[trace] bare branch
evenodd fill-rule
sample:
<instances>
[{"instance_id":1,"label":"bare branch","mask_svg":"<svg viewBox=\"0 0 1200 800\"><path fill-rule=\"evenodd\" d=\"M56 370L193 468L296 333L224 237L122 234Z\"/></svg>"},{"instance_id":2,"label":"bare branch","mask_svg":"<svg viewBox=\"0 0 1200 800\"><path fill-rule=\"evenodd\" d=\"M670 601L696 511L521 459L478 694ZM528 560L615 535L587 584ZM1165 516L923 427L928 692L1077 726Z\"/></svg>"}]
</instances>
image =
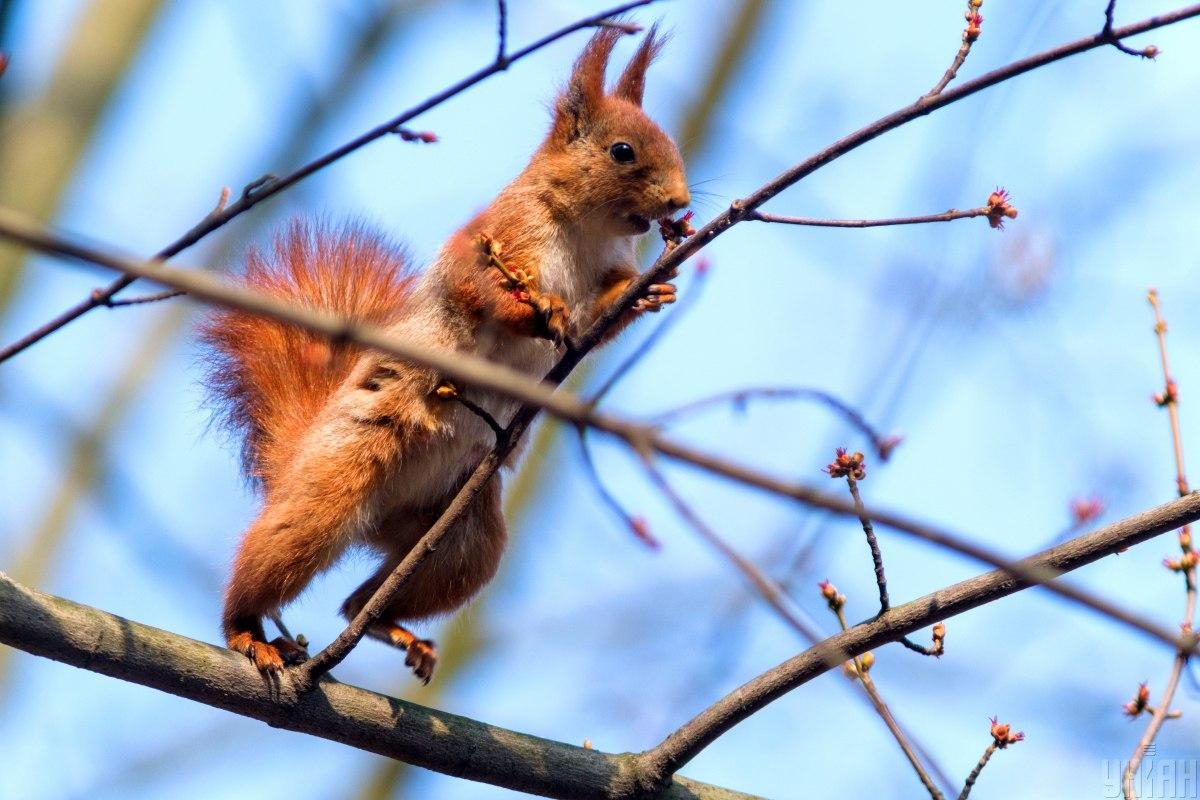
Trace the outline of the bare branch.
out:
<instances>
[{"instance_id":1,"label":"bare branch","mask_svg":"<svg viewBox=\"0 0 1200 800\"><path fill-rule=\"evenodd\" d=\"M1164 390L1155 400L1168 411L1176 471L1176 487L1181 496L1186 496L1190 491L1186 474L1178 408L1178 389L1170 369L1166 340L1167 324L1162 312L1158 294L1154 288L1148 292L1148 300L1153 310L1155 319L1154 331L1156 335L1164 382ZM1171 706L1181 677L1187 666L1190 654L1182 649L1175 656L1164 692L1126 766L1123 778L1123 787L1126 800L1137 800L1135 781L1142 760L1166 720L1172 716ZM1184 525L1178 537L1182 558L1166 561L1166 566L1181 573L1185 583L1185 613L1182 628L1186 631L1192 630L1197 604L1196 568L1197 554L1194 549L1190 525ZM1108 11L1111 20L1112 2Z\"/></svg>"},{"instance_id":2,"label":"bare branch","mask_svg":"<svg viewBox=\"0 0 1200 800\"><path fill-rule=\"evenodd\" d=\"M117 299L103 299L103 291L98 289L93 291L93 298L106 307L113 308L154 303L182 296L187 293L180 290L166 290L136 297Z\"/></svg>"},{"instance_id":3,"label":"bare branch","mask_svg":"<svg viewBox=\"0 0 1200 800\"><path fill-rule=\"evenodd\" d=\"M1160 52L1156 46L1150 45L1140 50L1132 48L1124 44L1121 40L1126 34L1114 29L1114 16L1116 0L1109 0L1105 10L1105 23L1100 34L1107 42L1123 53L1153 60Z\"/></svg>"},{"instance_id":4,"label":"bare branch","mask_svg":"<svg viewBox=\"0 0 1200 800\"><path fill-rule=\"evenodd\" d=\"M861 452L849 453L843 448L838 448L835 460L824 470L833 478L844 476L871 554L879 596L880 614L886 613L890 607L885 571L881 552L872 522L865 509L858 486L859 481L865 479L866 473L864 457ZM941 626L940 632L935 630L932 648L925 648L906 637L902 637L898 640L905 648L923 655L939 657L944 653L945 626Z\"/></svg>"},{"instance_id":5,"label":"bare branch","mask_svg":"<svg viewBox=\"0 0 1200 800\"><path fill-rule=\"evenodd\" d=\"M749 212L745 216L746 220L801 226L848 228L862 228L909 225L942 222L986 216L990 212L986 206L962 211L953 209L937 214L907 217L880 219L826 219L777 215L756 211Z\"/></svg>"},{"instance_id":6,"label":"bare branch","mask_svg":"<svg viewBox=\"0 0 1200 800\"><path fill-rule=\"evenodd\" d=\"M0 572L0 642L40 656L146 686L268 723L274 727L305 733L451 775L545 796L567 798L632 798L641 796L635 760L626 755L609 754L514 732L330 680L321 681L315 691L304 695L287 679L274 684L263 678L245 656L23 587ZM753 800L751 796L680 778L672 783L664 796L678 800Z\"/></svg>"},{"instance_id":7,"label":"bare branch","mask_svg":"<svg viewBox=\"0 0 1200 800\"><path fill-rule=\"evenodd\" d=\"M682 300L629 354L591 395L588 402L594 407L621 380L633 370L640 361L660 343L698 301L702 295L710 270L706 261L702 259L697 264L692 282ZM577 429L586 474L604 503L639 539L656 550L659 544L650 534L644 520L630 514L606 487L594 461L588 441L588 427L582 426Z\"/></svg>"},{"instance_id":8,"label":"bare branch","mask_svg":"<svg viewBox=\"0 0 1200 800\"><path fill-rule=\"evenodd\" d=\"M965 781L962 791L958 796L958 800L968 800L970 794L980 774L998 748L994 741L989 743L981 757Z\"/></svg>"},{"instance_id":9,"label":"bare branch","mask_svg":"<svg viewBox=\"0 0 1200 800\"><path fill-rule=\"evenodd\" d=\"M962 43L956 54L952 63L935 86L924 96L929 97L940 94L956 76L958 71L965 62L975 41L979 38L983 19L979 12L983 0L968 0L965 16L966 20L966 25L962 34Z\"/></svg>"},{"instance_id":10,"label":"bare branch","mask_svg":"<svg viewBox=\"0 0 1200 800\"><path fill-rule=\"evenodd\" d=\"M697 262L694 278L683 297L667 315L633 350L613 371L607 379L591 395L590 402L593 406L598 404L600 400L664 339L667 334L676 326L699 301L703 294L711 269L704 258Z\"/></svg>"},{"instance_id":11,"label":"bare branch","mask_svg":"<svg viewBox=\"0 0 1200 800\"><path fill-rule=\"evenodd\" d=\"M1006 749L1011 745L1023 741L1025 737L1022 732L1013 731L1008 723L1000 723L996 717L992 717L990 731L992 740L966 780L957 800L967 800L979 776L993 754L998 750Z\"/></svg>"},{"instance_id":12,"label":"bare branch","mask_svg":"<svg viewBox=\"0 0 1200 800\"><path fill-rule=\"evenodd\" d=\"M812 400L832 410L871 441L872 446L881 461L886 461L894 450L902 441L902 437L895 435L882 435L856 409L827 391L810 387L752 387L722 392L695 400L649 417L645 422L657 428L678 421L682 418L717 406L732 405L737 409L753 399L790 400Z\"/></svg>"},{"instance_id":13,"label":"bare branch","mask_svg":"<svg viewBox=\"0 0 1200 800\"><path fill-rule=\"evenodd\" d=\"M652 534L645 519L630 513L612 493L604 483L593 457L587 436L587 430L585 426L578 431L578 440L585 473L602 501L616 517L618 517L637 539L653 550L659 549L662 545Z\"/></svg>"},{"instance_id":14,"label":"bare branch","mask_svg":"<svg viewBox=\"0 0 1200 800\"><path fill-rule=\"evenodd\" d=\"M382 619L393 598L428 554L435 550L493 475L511 450L513 441L506 435L500 437L497 447L475 470L434 524L408 553L339 636L313 658L303 663L296 671L298 686L302 692L316 688L318 679L342 661L359 643L370 627Z\"/></svg>"},{"instance_id":15,"label":"bare branch","mask_svg":"<svg viewBox=\"0 0 1200 800\"><path fill-rule=\"evenodd\" d=\"M1005 570L996 570L959 583L894 608L885 614L854 626L770 670L731 692L672 733L660 744L638 756L647 775L663 782L720 736L773 701L848 660L942 619L947 619L1027 588L1030 583L1013 577ZM1200 511L1200 495L1192 494L1084 535L1021 561L1019 570L1040 574L1068 572L1175 528Z\"/></svg>"}]
</instances>

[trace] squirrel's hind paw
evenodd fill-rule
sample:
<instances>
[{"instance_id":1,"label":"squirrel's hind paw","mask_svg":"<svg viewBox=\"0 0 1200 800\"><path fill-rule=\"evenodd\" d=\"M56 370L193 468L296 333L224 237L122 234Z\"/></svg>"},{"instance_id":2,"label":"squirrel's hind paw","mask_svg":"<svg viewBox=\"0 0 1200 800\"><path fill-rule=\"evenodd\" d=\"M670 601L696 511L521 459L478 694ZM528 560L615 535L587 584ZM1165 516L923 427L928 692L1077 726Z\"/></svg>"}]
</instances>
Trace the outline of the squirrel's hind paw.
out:
<instances>
[{"instance_id":1,"label":"squirrel's hind paw","mask_svg":"<svg viewBox=\"0 0 1200 800\"><path fill-rule=\"evenodd\" d=\"M406 628L396 625L378 624L369 629L368 634L375 638L407 652L405 663L424 684L428 684L435 669L438 658L436 647L432 640L420 639Z\"/></svg>"},{"instance_id":2,"label":"squirrel's hind paw","mask_svg":"<svg viewBox=\"0 0 1200 800\"><path fill-rule=\"evenodd\" d=\"M434 643L430 640L415 640L408 646L405 664L413 669L415 675L422 680L423 684L427 685L430 681L436 665L438 656Z\"/></svg>"},{"instance_id":3,"label":"squirrel's hind paw","mask_svg":"<svg viewBox=\"0 0 1200 800\"><path fill-rule=\"evenodd\" d=\"M305 649L291 640L284 637L278 637L269 643L255 640L250 632L242 632L230 638L227 643L229 648L248 657L261 672L268 674L279 674L286 665L300 663L309 657Z\"/></svg>"}]
</instances>

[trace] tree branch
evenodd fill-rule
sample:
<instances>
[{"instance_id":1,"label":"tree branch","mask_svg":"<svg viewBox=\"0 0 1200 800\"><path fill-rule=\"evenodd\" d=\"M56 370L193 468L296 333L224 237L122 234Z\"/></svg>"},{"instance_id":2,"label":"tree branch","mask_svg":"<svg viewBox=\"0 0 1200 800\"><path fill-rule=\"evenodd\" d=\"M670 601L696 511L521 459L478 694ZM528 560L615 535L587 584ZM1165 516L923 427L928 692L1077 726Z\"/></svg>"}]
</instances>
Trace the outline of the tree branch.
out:
<instances>
[{"instance_id":1,"label":"tree branch","mask_svg":"<svg viewBox=\"0 0 1200 800\"><path fill-rule=\"evenodd\" d=\"M451 775L550 797L575 798L639 798L636 763L632 756L609 754L514 732L330 680L321 681L316 691L302 695L286 680L271 684L240 654L25 588L0 572L0 641L33 654L146 686L258 720L275 727L306 733ZM752 800L752 796L680 778L667 787L662 797L678 800Z\"/></svg>"},{"instance_id":2,"label":"tree branch","mask_svg":"<svg viewBox=\"0 0 1200 800\"><path fill-rule=\"evenodd\" d=\"M782 696L852 658L900 638L941 619L946 619L1028 588L1031 584L1000 569L972 578L900 606L833 637L766 672L725 696L666 738L662 743L638 756L646 775L663 782L728 730ZM1180 526L1187 519L1200 513L1200 495L1194 493L1076 538L1019 562L1022 570L1037 574L1069 572Z\"/></svg>"},{"instance_id":3,"label":"tree branch","mask_svg":"<svg viewBox=\"0 0 1200 800\"><path fill-rule=\"evenodd\" d=\"M854 626L764 673L715 703L654 748L636 755L612 755L529 736L324 679L305 695L289 677L271 684L241 655L23 587L0 572L0 642L31 653L157 689L263 721L275 727L307 733L448 774L553 797L638 798L662 791L667 798L746 798L741 794L671 776L721 735L774 700L848 660L944 618L949 618L1028 588L1032 584L999 569L959 583L890 610L887 614ZM1200 515L1200 495L1192 494L1084 535L1020 562L1022 571L1034 574L1069 572L1158 535Z\"/></svg>"}]
</instances>

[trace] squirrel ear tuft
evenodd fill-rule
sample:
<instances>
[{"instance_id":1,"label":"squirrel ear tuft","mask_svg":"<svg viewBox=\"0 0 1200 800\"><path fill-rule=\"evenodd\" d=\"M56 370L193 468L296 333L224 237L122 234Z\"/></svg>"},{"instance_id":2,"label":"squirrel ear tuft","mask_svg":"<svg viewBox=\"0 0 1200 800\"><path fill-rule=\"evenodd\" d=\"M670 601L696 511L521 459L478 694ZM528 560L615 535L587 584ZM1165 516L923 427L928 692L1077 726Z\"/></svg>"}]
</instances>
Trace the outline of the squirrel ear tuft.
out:
<instances>
[{"instance_id":1,"label":"squirrel ear tuft","mask_svg":"<svg viewBox=\"0 0 1200 800\"><path fill-rule=\"evenodd\" d=\"M645 74L649 66L660 52L665 40L657 36L659 26L655 23L621 75L614 90L614 95L641 107L645 84Z\"/></svg>"},{"instance_id":2,"label":"squirrel ear tuft","mask_svg":"<svg viewBox=\"0 0 1200 800\"><path fill-rule=\"evenodd\" d=\"M623 34L620 30L604 26L593 36L577 60L566 88L557 103L554 125L554 134L560 141L569 142L586 133L601 105L604 95L604 77L609 58L616 41Z\"/></svg>"}]
</instances>

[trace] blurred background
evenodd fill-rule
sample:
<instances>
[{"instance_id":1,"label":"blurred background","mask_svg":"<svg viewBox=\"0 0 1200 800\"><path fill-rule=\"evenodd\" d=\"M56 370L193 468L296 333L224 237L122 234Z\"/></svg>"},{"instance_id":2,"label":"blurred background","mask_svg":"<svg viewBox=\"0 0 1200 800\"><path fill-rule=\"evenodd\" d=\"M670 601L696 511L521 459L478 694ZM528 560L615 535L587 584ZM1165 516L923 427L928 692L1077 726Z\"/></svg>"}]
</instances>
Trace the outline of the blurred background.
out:
<instances>
[{"instance_id":1,"label":"blurred background","mask_svg":"<svg viewBox=\"0 0 1200 800\"><path fill-rule=\"evenodd\" d=\"M1155 63L1100 49L1001 85L880 138L794 187L765 210L820 217L888 217L981 206L998 184L1010 189L1021 216L996 232L984 220L855 231L743 224L705 250L711 266L701 292L690 261L680 278L679 323L605 400L609 411L646 416L723 390L810 385L836 394L904 443L886 465L869 455L866 501L937 523L1014 556L1035 552L1072 525L1071 501L1099 497L1110 521L1174 497L1168 419L1149 399L1163 385L1145 290L1157 285L1166 307L1187 452L1200 459L1200 418L1186 402L1200 382L1195 186L1200 185L1200 23L1190 22L1134 40L1163 49ZM267 173L283 174L486 65L496 49L495 4L482 0L243 2L228 0L9 0L0 3L0 47L12 60L0 83L0 205L23 209L68 234L130 256L148 256L201 220L219 197ZM336 672L339 679L535 735L617 751L645 749L726 692L808 646L674 515L621 446L590 436L604 484L663 544L651 551L597 497L572 430L543 421L523 466L505 480L513 545L495 584L464 613L422 632L438 640L443 658L433 684L422 689L396 652L367 641ZM225 568L257 501L239 477L235 448L207 425L193 330L200 308L178 301L93 312L0 368L0 569L28 585L152 625L215 643ZM646 107L684 147L700 222L824 145L929 91L960 46L963 2L876 4L674 0L635 12L637 23L661 22L674 36L649 78ZM1036 589L948 621L947 656L934 662L893 646L879 652L874 679L899 720L958 788L986 745L991 714L1025 732L1027 741L993 758L972 796L1116 797L1116 778L1145 726L1120 712L1144 679L1157 699L1172 661L1168 649ZM0 798L214 798L286 793L291 798L516 797L514 792L459 781L0 647ZM365 220L406 243L419 263L520 170L548 126L547 106L588 34L560 41L409 124L440 136L435 146L384 138L253 210L176 259L177 265L237 271L242 253L296 215ZM795 691L720 739L682 772L690 777L768 796L920 797L922 788L857 686L835 671ZM673 484L730 543L783 583L820 630L837 629L815 585L828 577L846 594L852 621L876 611L870 559L859 526L684 469L667 469ZM753 401L676 420L670 430L682 440L774 473L844 491L820 472L838 446L867 449L864 437L820 405ZM1104 2L1011 1L984 4L985 26L959 79L1101 28ZM0 244L0 343L9 342L111 279ZM1183 581L1160 565L1177 547L1167 536L1074 574L1072 580L1172 627L1183 615ZM880 537L895 604L983 571L980 566L884 530ZM338 604L372 567L357 556L319 580L284 619L320 647L339 632ZM1189 675L1149 767L1196 771L1200 691ZM608 3L512 0L509 42L517 48ZM663 316L642 324L586 366L576 387L596 386ZM1173 8L1163 1L1119 4L1118 22Z\"/></svg>"}]
</instances>

